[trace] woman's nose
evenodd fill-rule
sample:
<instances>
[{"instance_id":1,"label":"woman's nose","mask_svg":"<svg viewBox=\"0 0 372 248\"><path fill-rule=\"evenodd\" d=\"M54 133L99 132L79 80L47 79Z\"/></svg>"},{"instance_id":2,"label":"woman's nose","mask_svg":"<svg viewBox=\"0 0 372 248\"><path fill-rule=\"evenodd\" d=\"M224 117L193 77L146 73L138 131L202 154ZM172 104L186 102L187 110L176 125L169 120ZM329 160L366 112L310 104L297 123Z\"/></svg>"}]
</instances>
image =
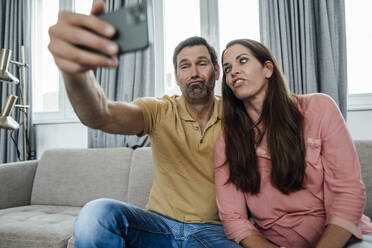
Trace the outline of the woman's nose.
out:
<instances>
[{"instance_id":1,"label":"woman's nose","mask_svg":"<svg viewBox=\"0 0 372 248\"><path fill-rule=\"evenodd\" d=\"M232 67L231 70L231 74L234 76L238 75L239 73L240 75L240 72L238 68L236 67Z\"/></svg>"}]
</instances>

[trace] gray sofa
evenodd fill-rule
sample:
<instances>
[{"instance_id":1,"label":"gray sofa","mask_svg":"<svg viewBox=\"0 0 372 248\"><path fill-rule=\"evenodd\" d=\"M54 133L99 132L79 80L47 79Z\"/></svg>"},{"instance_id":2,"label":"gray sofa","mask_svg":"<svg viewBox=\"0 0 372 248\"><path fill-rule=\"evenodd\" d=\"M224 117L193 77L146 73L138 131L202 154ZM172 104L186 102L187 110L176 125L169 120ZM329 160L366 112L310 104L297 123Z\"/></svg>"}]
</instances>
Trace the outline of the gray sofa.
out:
<instances>
[{"instance_id":1,"label":"gray sofa","mask_svg":"<svg viewBox=\"0 0 372 248\"><path fill-rule=\"evenodd\" d=\"M46 151L40 160L5 164L0 165L0 248L14 248L75 247L72 236L74 220L82 206L89 201L98 198L111 198L131 203L140 207L145 206L152 183L152 163L151 148L142 148L134 150L126 148L112 148L108 149L59 149ZM372 191L372 161L372 141L357 141L356 145L360 159L363 177L369 195ZM367 206L365 212L368 216L372 216L372 197L368 197Z\"/></svg>"}]
</instances>

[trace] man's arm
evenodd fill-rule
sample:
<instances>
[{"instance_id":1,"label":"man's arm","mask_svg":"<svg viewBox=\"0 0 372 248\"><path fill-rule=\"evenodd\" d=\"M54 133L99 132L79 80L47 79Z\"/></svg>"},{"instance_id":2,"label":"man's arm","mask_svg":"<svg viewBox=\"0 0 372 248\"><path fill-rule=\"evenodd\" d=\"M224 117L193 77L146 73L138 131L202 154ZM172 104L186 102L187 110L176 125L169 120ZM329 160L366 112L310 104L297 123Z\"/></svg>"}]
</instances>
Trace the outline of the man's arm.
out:
<instances>
[{"instance_id":1,"label":"man's arm","mask_svg":"<svg viewBox=\"0 0 372 248\"><path fill-rule=\"evenodd\" d=\"M108 39L116 33L114 27L108 23L101 20L93 15L103 12L105 8L104 1L95 1L91 11L92 15L89 16L67 12L60 12L57 23L49 29L50 39L49 49L53 56L57 65L62 72L67 92L72 105L80 120L86 125L92 128L99 129L106 132L122 134L137 134L144 130L144 121L142 112L140 108L133 104L107 101L102 89L98 84L91 70L101 67L109 67L114 68L118 65L115 56L119 50L117 44ZM105 56L79 48L78 46L85 46L103 52L109 56Z\"/></svg>"},{"instance_id":2,"label":"man's arm","mask_svg":"<svg viewBox=\"0 0 372 248\"><path fill-rule=\"evenodd\" d=\"M72 75L67 73L63 74L68 95L73 107L79 118L83 124L95 129L99 129L106 132L120 134L137 134L143 131L144 127L144 120L141 108L134 104L129 103L108 101L105 96L101 88L96 81L92 71L76 74Z\"/></svg>"},{"instance_id":3,"label":"man's arm","mask_svg":"<svg viewBox=\"0 0 372 248\"><path fill-rule=\"evenodd\" d=\"M347 242L350 238L352 234L348 231L343 228L333 224L328 224L324 231L320 240L316 247L317 248L340 248L344 247Z\"/></svg>"},{"instance_id":4,"label":"man's arm","mask_svg":"<svg viewBox=\"0 0 372 248\"><path fill-rule=\"evenodd\" d=\"M245 248L253 248L257 247L264 248L277 248L279 247L271 243L260 235L250 235L241 241L240 244L242 246Z\"/></svg>"}]
</instances>

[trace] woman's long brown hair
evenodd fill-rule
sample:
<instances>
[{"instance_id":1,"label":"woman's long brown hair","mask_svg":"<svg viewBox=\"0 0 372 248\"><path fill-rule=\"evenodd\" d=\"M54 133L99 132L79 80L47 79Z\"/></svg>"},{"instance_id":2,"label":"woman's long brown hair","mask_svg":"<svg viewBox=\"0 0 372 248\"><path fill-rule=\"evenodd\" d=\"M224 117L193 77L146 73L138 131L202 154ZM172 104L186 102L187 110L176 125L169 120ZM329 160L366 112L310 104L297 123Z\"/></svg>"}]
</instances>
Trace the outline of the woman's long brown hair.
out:
<instances>
[{"instance_id":1,"label":"woman's long brown hair","mask_svg":"<svg viewBox=\"0 0 372 248\"><path fill-rule=\"evenodd\" d=\"M303 134L304 119L296 104L295 99L301 104L301 100L298 96L291 94L284 78L274 58L266 47L257 41L246 39L240 39L229 42L225 50L232 45L239 44L247 47L263 66L266 61L271 61L273 64L273 71L272 75L268 80L268 89L266 97L264 101L261 115L259 119L258 123L254 123L248 114L242 101L236 98L226 82L226 74L223 75L222 89L223 101L223 128L225 136L226 152L226 161L229 165L230 176L228 182L232 182L240 190L256 195L259 193L261 180L257 161L256 148L260 143L265 132L267 133L267 139L268 149L271 156L272 165L271 174L271 184L283 193L288 194L303 189L303 185L305 170L305 147ZM260 122L264 124L265 130L257 135L258 130L257 126Z\"/></svg>"}]
</instances>

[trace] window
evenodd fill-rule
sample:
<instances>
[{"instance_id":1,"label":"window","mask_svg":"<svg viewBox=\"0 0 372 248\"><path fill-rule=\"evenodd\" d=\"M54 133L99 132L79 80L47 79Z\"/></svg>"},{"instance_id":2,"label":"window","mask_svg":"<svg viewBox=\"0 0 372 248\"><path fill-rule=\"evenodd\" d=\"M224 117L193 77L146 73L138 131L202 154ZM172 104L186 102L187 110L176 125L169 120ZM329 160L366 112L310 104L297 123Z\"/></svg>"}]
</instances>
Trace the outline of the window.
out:
<instances>
[{"instance_id":1,"label":"window","mask_svg":"<svg viewBox=\"0 0 372 248\"><path fill-rule=\"evenodd\" d=\"M35 21L35 32L33 32L34 36L35 52L34 57L36 62L32 68L34 77L33 84L34 94L33 101L33 112L57 112L59 108L59 73L57 68L54 64L54 61L47 48L49 41L48 28L56 22L58 17L59 5L58 0L45 0L43 1L38 1L36 9L35 17L38 17Z\"/></svg>"},{"instance_id":2,"label":"window","mask_svg":"<svg viewBox=\"0 0 372 248\"><path fill-rule=\"evenodd\" d=\"M260 41L259 24L259 13L258 0L235 0L233 1L219 1L219 16L220 38L221 52L225 47L228 42L232 40L242 38L246 38L255 40Z\"/></svg>"},{"instance_id":3,"label":"window","mask_svg":"<svg viewBox=\"0 0 372 248\"><path fill-rule=\"evenodd\" d=\"M48 49L49 39L48 28L57 22L58 14L59 10L72 10L76 9L76 12L87 14L89 14L92 3L92 0L79 1L63 0L37 0L35 5L32 37L34 46L32 55L33 61L33 67L31 68L33 71L33 103L34 119L36 123L45 121L50 122L58 120L65 120L67 116L70 119L74 117L72 109L69 105L62 83L61 76L52 56Z\"/></svg>"},{"instance_id":4,"label":"window","mask_svg":"<svg viewBox=\"0 0 372 248\"><path fill-rule=\"evenodd\" d=\"M238 38L247 38L259 40L259 19L258 0L239 0L229 1L205 0L164 0L164 16L165 42L164 50L165 48L164 90L164 94L181 94L174 77L174 70L172 58L174 49L177 44L184 39L195 35L204 37L215 47L218 57L228 41ZM216 94L220 94L220 82L218 82L215 89Z\"/></svg>"},{"instance_id":5,"label":"window","mask_svg":"<svg viewBox=\"0 0 372 248\"><path fill-rule=\"evenodd\" d=\"M367 24L372 22L372 19L370 15L370 11L372 8L372 1L368 0L358 0L360 1L345 0L346 18L346 26L347 48L348 70L348 79L349 85L348 90L350 94L368 93L372 93L372 80L367 76L366 78L366 73L370 71L371 64L370 60L372 56L372 51L371 47L372 41L372 28L363 28Z\"/></svg>"},{"instance_id":6,"label":"window","mask_svg":"<svg viewBox=\"0 0 372 248\"><path fill-rule=\"evenodd\" d=\"M370 10L372 7L372 1L368 0L361 0L357 1L347 0L345 2L346 26L347 49L348 85L348 91L349 95L348 102L348 111L372 109L372 81L368 74L370 70L372 51L371 47L372 41L372 29L368 28L363 28L367 24L372 22L372 18L370 15Z\"/></svg>"}]
</instances>

